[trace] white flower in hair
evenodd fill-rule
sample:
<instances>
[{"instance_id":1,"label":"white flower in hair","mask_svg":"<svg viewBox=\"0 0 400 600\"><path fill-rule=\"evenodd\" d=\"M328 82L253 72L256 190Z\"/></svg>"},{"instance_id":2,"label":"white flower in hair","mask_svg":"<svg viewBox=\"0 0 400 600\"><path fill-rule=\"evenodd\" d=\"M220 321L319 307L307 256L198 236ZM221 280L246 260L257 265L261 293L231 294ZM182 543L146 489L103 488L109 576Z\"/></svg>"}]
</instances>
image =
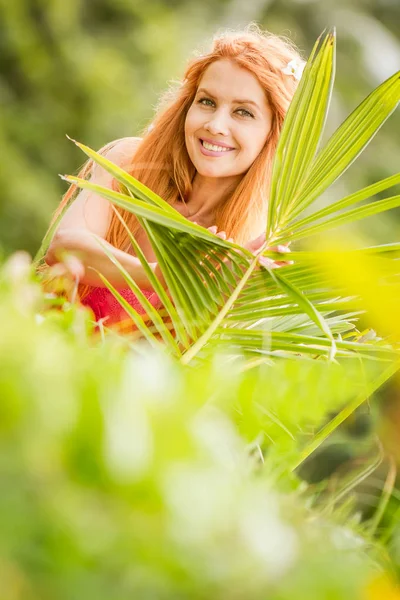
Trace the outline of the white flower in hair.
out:
<instances>
[{"instance_id":1,"label":"white flower in hair","mask_svg":"<svg viewBox=\"0 0 400 600\"><path fill-rule=\"evenodd\" d=\"M287 65L283 68L281 69L284 74L289 75L293 75L298 81L301 79L306 62L300 62L296 59L292 59L294 60L289 61Z\"/></svg>"}]
</instances>

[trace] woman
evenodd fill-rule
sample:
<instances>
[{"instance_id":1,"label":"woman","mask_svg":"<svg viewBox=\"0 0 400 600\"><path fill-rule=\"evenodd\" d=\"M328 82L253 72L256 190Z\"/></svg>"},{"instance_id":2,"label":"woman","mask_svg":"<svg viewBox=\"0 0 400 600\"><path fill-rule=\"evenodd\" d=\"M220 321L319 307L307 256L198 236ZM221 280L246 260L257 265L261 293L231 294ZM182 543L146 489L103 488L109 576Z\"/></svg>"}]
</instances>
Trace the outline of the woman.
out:
<instances>
[{"instance_id":1,"label":"woman","mask_svg":"<svg viewBox=\"0 0 400 600\"><path fill-rule=\"evenodd\" d=\"M181 87L168 90L162 97L151 126L138 138L124 138L110 143L100 151L110 160L119 165L163 198L187 218L211 230L221 237L233 239L254 252L264 240L271 166L285 115L298 83L304 62L291 42L284 38L263 31L253 23L242 31L230 31L214 36L211 51L193 57L187 66ZM81 264L75 274L79 279L78 291L82 303L92 308L96 319L105 319L107 325L126 319L127 315L91 267L101 272L139 312L144 312L132 292L126 289L125 280L94 239L93 234L106 241L109 249L140 286L153 304L157 306L159 301L130 245L129 238L112 205L105 199L87 190L81 190L67 210L60 223L45 257L46 263L51 266L58 261L61 248L79 256ZM145 233L131 213L118 209L153 268L158 271L155 254ZM103 169L89 160L78 175L103 186L118 189L118 183ZM53 221L76 191L76 186L71 186L54 215ZM278 251L288 251L286 247L279 247Z\"/></svg>"}]
</instances>

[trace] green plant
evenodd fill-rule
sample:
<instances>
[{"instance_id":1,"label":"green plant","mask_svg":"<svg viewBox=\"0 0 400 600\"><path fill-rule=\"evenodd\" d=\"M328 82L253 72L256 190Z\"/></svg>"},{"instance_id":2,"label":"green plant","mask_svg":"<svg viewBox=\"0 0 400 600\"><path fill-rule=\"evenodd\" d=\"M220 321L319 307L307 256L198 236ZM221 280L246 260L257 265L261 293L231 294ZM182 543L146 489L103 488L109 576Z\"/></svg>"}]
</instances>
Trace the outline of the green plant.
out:
<instances>
[{"instance_id":1,"label":"green plant","mask_svg":"<svg viewBox=\"0 0 400 600\"><path fill-rule=\"evenodd\" d=\"M70 600L84 596L89 600L141 598L189 598L295 600L324 598L374 600L385 592L395 593L379 575L392 569L384 545L372 537L370 528L376 525L376 516L360 524L352 494L351 482L320 499L322 490L305 484L292 469L300 448L330 415L377 378L381 364L375 360L366 373L356 356L341 365L332 362L289 359L249 369L244 356L233 363L218 353L190 368L161 350L127 343L120 335L106 335L102 343L93 344L88 312L77 304L64 304L63 310L43 310L49 300L31 275L29 260L15 254L0 271L0 479L0 569L3 600ZM381 457L373 443L367 467L373 473ZM358 483L367 469L354 473Z\"/></svg>"},{"instance_id":2,"label":"green plant","mask_svg":"<svg viewBox=\"0 0 400 600\"><path fill-rule=\"evenodd\" d=\"M345 297L343 287L324 268L317 252L293 252L294 264L282 270L258 269L258 258L235 244L224 241L186 219L159 197L124 171L86 146L78 143L78 147L120 181L124 193L117 193L72 176L66 176L65 180L94 191L135 214L148 234L170 293L170 299L150 268L132 236L132 244L162 302L175 334L171 335L157 312L150 306L134 281L124 272L126 284L132 289L148 313L151 321L147 324L103 277L105 284L124 306L140 331L153 346L163 344L170 353L186 364L201 359L202 350L228 349L232 355L245 353L249 358L293 354L307 356L347 357L357 352L391 360L391 349L380 343L358 343L359 335L354 323L358 307L355 296ZM345 121L322 149L317 152L328 112L335 71L335 33L331 32L317 40L285 120L274 163L265 245L259 250L264 256L277 257L267 249L272 245L308 237L400 205L400 195L342 211L400 182L400 173L352 194L304 218L300 218L324 190L344 172L366 146L395 108L400 97L399 73L395 74L373 91ZM362 249L364 253L383 255L390 260L398 256L400 245L393 245ZM57 223L46 236L36 259L40 263Z\"/></svg>"},{"instance_id":3,"label":"green plant","mask_svg":"<svg viewBox=\"0 0 400 600\"><path fill-rule=\"evenodd\" d=\"M115 574L129 572L129 558L135 557L134 573L119 596L163 597L270 598L274 600L320 597L330 592L335 598L366 597L365 583L379 563L388 565L386 551L373 540L394 484L392 471L376 511L365 525L358 523L352 490L379 466L383 452L371 440L370 454L363 468L351 472L344 484L319 503L319 491L301 485L298 468L399 368L397 307L399 243L345 251L293 251L294 264L279 270L258 269L258 257L186 220L152 191L88 147L77 145L121 183L121 194L67 175L66 180L94 191L136 214L149 236L171 296L166 294L131 235L132 244L165 307L160 313L154 311L127 272L124 278L149 314L148 322L124 304L142 337L139 343L105 328L102 343L92 346L88 316L82 306L65 303L62 311L46 310L43 297L36 308L42 315L43 352L57 340L61 357L71 353L63 378L75 374L66 388L79 409L69 436L43 437L43 456L48 456L53 439L61 462L56 470L72 497L84 495L76 481L100 494L103 503L87 532L89 539L100 528L118 531L115 545L104 542L104 552L94 556L91 548L75 559L75 567L88 559L104 576L99 582L83 576L82 580L99 599L116 585ZM269 246L314 235L400 205L399 196L350 208L399 183L399 173L303 217L314 201L351 164L395 108L400 96L399 73L385 81L354 111L322 149L318 149L329 106L335 67L335 34L330 33L316 43L285 121L275 160L265 244L260 253L275 259ZM261 517L244 526L245 534L262 528L271 506L281 505L294 520L301 560L289 567L282 579L272 581L269 570L273 561L262 569L239 535L242 501L248 493L249 512ZM393 333L389 340L359 326L361 320L379 314L381 300ZM34 263L39 265L55 228L46 235ZM29 457L32 445L21 428L19 440ZM251 538L262 554L269 551L263 538ZM121 549L117 557L109 573L110 547ZM379 291L379 300L368 297L368 285ZM80 539L82 526L79 522L71 539ZM103 278L105 284L123 304L120 294ZM74 509L62 504L62 513L74 514ZM162 558L153 554L156 547L165 548ZM14 357L9 339L4 351ZM169 318L173 330L166 328L163 318ZM276 494L269 505L267 489ZM269 520L264 537L274 528ZM40 349L35 331L32 343ZM16 419L16 432L23 425Z\"/></svg>"}]
</instances>

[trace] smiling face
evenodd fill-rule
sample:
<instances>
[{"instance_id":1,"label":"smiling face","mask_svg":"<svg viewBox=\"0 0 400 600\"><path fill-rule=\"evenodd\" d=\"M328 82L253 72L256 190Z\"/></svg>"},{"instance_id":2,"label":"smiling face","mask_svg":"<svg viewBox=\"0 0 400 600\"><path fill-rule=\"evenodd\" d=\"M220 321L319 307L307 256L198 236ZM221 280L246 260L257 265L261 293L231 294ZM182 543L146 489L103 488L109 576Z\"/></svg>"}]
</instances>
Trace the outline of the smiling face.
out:
<instances>
[{"instance_id":1,"label":"smiling face","mask_svg":"<svg viewBox=\"0 0 400 600\"><path fill-rule=\"evenodd\" d=\"M185 124L185 143L190 158L197 171L202 177L239 179L249 168L263 148L271 128L272 114L264 91L255 75L228 59L221 59L213 63L207 68L200 81L195 98L187 114ZM207 142L214 145L209 146Z\"/></svg>"}]
</instances>

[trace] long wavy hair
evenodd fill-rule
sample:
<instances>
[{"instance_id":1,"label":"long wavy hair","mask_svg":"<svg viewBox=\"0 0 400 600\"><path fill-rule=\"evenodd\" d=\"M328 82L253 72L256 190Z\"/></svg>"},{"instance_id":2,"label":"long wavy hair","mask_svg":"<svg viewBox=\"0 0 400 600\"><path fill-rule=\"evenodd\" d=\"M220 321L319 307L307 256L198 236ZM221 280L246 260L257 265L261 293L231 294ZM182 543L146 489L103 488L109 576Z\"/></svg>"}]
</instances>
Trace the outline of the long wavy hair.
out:
<instances>
[{"instance_id":1,"label":"long wavy hair","mask_svg":"<svg viewBox=\"0 0 400 600\"><path fill-rule=\"evenodd\" d=\"M184 128L187 113L194 100L200 80L208 67L214 62L221 59L229 59L254 74L265 91L273 115L271 130L261 151L226 202L217 209L215 224L241 245L260 234L265 226L272 163L285 115L298 84L294 77L283 73L282 69L293 59L304 63L298 50L290 39L261 30L257 24L253 22L241 30L220 30L213 36L210 51L196 50L187 65L181 82L173 82L159 99L151 125L146 127L141 133L142 140L125 168L131 174L169 203L184 201L191 193L195 169L186 150ZM119 249L126 250L130 247L129 236L114 211L105 239ZM79 188L71 184L53 215L50 227L64 208L74 197ZM135 216L126 210L118 209L134 236L140 226ZM89 178L93 162L89 159L79 172L79 177ZM81 299L93 288L82 283L77 290ZM104 154L117 142L113 141L99 151ZM113 188L118 190L118 182L113 181Z\"/></svg>"}]
</instances>

